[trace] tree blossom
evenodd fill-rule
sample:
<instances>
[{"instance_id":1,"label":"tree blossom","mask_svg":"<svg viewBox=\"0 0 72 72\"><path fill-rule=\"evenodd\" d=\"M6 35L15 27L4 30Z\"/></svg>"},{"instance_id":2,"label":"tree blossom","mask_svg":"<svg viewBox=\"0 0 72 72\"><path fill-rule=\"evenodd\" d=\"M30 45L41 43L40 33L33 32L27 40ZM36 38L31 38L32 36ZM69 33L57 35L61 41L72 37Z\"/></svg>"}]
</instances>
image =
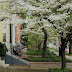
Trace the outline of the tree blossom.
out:
<instances>
[{"instance_id":1,"label":"tree blossom","mask_svg":"<svg viewBox=\"0 0 72 72\"><path fill-rule=\"evenodd\" d=\"M54 22L54 26L57 26L57 28L61 28L61 30L65 28L66 27L66 24L65 19L67 22L68 17L69 19L70 17L72 6L72 1L71 0L67 2L67 0L39 0L39 2L38 2L34 0L25 0L27 1L21 0L14 0L12 1L13 0L10 1L8 0L9 3L11 2L11 6L10 3L9 5L10 9L8 11L10 12L9 15L6 15L10 18L6 18L12 21L7 21L13 24L15 23L15 24L19 21L20 23L25 21L27 24L27 28L31 28L35 27L37 23L43 24L42 23L44 24L40 26L42 26L42 28L45 27L47 28L49 24L49 20L48 22L49 19L51 23L52 20ZM18 13L22 12L22 14L25 10L26 12L28 9L27 15L29 16L27 18L23 20L24 19L20 20L18 20L18 19L14 17L15 18L14 20L11 16L10 17L11 13L15 12L13 13ZM35 19L30 19L31 15L32 17L33 15L37 17L37 19L33 18ZM48 23L48 25L46 21L44 23L45 17L47 19ZM62 27L59 27L59 26L61 23ZM64 10L61 14L60 11L61 11ZM68 10L69 10L69 12L65 12ZM2 16L3 17L5 14L2 15ZM42 19L42 21L39 20ZM55 12L54 10L55 8ZM58 24L57 22L58 20ZM63 26L64 28L62 28ZM39 7L36 7L37 6Z\"/></svg>"}]
</instances>

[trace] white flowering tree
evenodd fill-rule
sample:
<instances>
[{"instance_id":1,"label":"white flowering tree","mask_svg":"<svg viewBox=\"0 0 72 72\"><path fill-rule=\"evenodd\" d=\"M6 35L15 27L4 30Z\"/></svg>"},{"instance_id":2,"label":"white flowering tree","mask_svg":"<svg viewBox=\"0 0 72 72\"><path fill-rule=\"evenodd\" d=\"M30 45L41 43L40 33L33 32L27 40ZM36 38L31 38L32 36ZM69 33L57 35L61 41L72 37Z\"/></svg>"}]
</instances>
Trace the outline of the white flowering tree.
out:
<instances>
[{"instance_id":1,"label":"white flowering tree","mask_svg":"<svg viewBox=\"0 0 72 72\"><path fill-rule=\"evenodd\" d=\"M66 32L67 34L66 28L70 26L72 26L71 20L72 18L72 12L71 14L72 10L72 1L70 0L21 0L25 2L24 3L20 3L21 6L22 4L23 10L22 12L26 10L28 10L28 16L25 21L28 23L26 31L30 31L36 33L40 33L38 32L42 33L43 32L45 36L44 39L44 41L47 37L47 33L46 30L48 25L50 24L53 25L53 26L57 31L60 35L61 37L61 42L62 56L61 54L62 62L62 68L66 67L65 52L66 45L68 40L67 41ZM34 25L37 23L39 24L39 26L38 30L35 31L35 30L32 31L30 27L36 26ZM38 20L33 21L34 19L35 18L31 19L29 18L31 17L36 17ZM44 19L45 20L47 20L45 22L48 21L48 23L44 23ZM43 43L45 43L44 46L45 44L44 49L45 47L46 41ZM40 21L38 22L36 21ZM29 20L31 21L28 21Z\"/></svg>"},{"instance_id":2,"label":"white flowering tree","mask_svg":"<svg viewBox=\"0 0 72 72\"><path fill-rule=\"evenodd\" d=\"M25 32L23 33L30 33L35 34L40 36L38 37L42 38L42 36L44 36L44 40L43 49L43 55L41 56L45 57L46 46L47 42L47 31L49 31L50 25L46 25L48 24L48 21L44 20L42 20L38 17L34 16L35 17L31 16L33 17L29 16L32 18L28 19L27 17L27 21L26 24L27 24L25 29L21 30ZM41 43L41 42L40 41L40 43Z\"/></svg>"},{"instance_id":3,"label":"white flowering tree","mask_svg":"<svg viewBox=\"0 0 72 72\"><path fill-rule=\"evenodd\" d=\"M2 22L2 24L13 24L22 23L24 21L22 19L18 19L18 16L17 18L16 14L13 13L13 12L15 9L14 8L18 9L17 8L16 6L18 6L14 4L16 4L17 0L0 0L0 19ZM14 6L15 5L15 8Z\"/></svg>"},{"instance_id":4,"label":"white flowering tree","mask_svg":"<svg viewBox=\"0 0 72 72\"><path fill-rule=\"evenodd\" d=\"M66 28L70 26L72 26L71 20L72 18L72 0L19 0L21 1L17 0L16 2L13 2L14 0L13 1L12 0L13 4L12 6L11 4L11 9L13 12L11 13L18 14L24 14L25 16L24 11L27 11L26 17L27 16L24 20L25 23L26 21L27 25L25 30L22 30L22 31L35 33L40 34L44 34L44 44L43 49L45 50L47 39L47 30L49 29L50 25L51 24L57 31L60 35L61 37L61 42L62 56L61 54L62 62L62 68L66 67L65 52L66 45L68 40L66 34L67 33ZM39 29L35 28L37 29L33 28L36 26L39 25L38 28ZM11 22L13 22L12 20Z\"/></svg>"}]
</instances>

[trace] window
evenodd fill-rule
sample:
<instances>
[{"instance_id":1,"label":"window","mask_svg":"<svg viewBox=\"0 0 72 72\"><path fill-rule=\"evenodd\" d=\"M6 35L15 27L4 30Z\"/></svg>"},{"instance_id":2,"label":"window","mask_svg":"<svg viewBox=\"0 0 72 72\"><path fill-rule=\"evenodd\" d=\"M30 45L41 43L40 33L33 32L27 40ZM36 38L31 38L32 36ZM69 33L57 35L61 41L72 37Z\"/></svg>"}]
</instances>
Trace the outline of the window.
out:
<instances>
[{"instance_id":1,"label":"window","mask_svg":"<svg viewBox=\"0 0 72 72\"><path fill-rule=\"evenodd\" d=\"M3 29L3 42L6 42L6 26L4 24Z\"/></svg>"},{"instance_id":2,"label":"window","mask_svg":"<svg viewBox=\"0 0 72 72\"><path fill-rule=\"evenodd\" d=\"M3 33L3 42L6 42L6 33Z\"/></svg>"}]
</instances>

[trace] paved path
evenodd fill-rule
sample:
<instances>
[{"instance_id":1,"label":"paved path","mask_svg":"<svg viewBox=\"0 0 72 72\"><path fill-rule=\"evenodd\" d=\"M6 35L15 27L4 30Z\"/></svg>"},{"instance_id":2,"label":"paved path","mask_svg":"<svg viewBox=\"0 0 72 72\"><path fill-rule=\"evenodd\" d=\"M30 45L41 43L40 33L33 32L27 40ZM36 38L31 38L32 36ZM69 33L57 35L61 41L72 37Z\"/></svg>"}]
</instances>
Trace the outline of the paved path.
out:
<instances>
[{"instance_id":1,"label":"paved path","mask_svg":"<svg viewBox=\"0 0 72 72\"><path fill-rule=\"evenodd\" d=\"M72 56L65 55L65 57L71 60L72 60ZM54 50L51 50L49 51L53 52L58 56L59 56L59 52L55 52Z\"/></svg>"},{"instance_id":2,"label":"paved path","mask_svg":"<svg viewBox=\"0 0 72 72\"><path fill-rule=\"evenodd\" d=\"M30 69L43 69L56 68L61 68L61 62L29 62L31 66L30 65Z\"/></svg>"},{"instance_id":3,"label":"paved path","mask_svg":"<svg viewBox=\"0 0 72 72\"><path fill-rule=\"evenodd\" d=\"M30 64L30 66L15 66L15 65L7 67L10 69L25 69L30 70L28 69L33 70L33 69L40 70L48 70L50 68L61 68L61 62L29 62ZM70 69L72 69L72 63L66 63L66 67Z\"/></svg>"},{"instance_id":4,"label":"paved path","mask_svg":"<svg viewBox=\"0 0 72 72\"><path fill-rule=\"evenodd\" d=\"M0 68L0 72L48 72L48 69L51 68L61 68L61 62L29 62L31 66L30 67L22 66L10 66L7 68ZM67 63L67 68L71 68L70 69L72 68L72 63Z\"/></svg>"},{"instance_id":5,"label":"paved path","mask_svg":"<svg viewBox=\"0 0 72 72\"><path fill-rule=\"evenodd\" d=\"M5 68L7 69L0 69L0 72L48 72L48 68L47 70L39 69L25 69L21 68L23 69L19 68L12 68L14 69L10 68Z\"/></svg>"}]
</instances>

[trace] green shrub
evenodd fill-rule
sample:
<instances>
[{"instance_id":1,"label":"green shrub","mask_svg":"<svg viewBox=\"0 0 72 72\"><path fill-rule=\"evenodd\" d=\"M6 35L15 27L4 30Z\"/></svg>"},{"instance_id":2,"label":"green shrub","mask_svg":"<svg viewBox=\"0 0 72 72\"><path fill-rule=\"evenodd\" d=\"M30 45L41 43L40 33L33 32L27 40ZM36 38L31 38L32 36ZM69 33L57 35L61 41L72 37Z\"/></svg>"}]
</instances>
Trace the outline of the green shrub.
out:
<instances>
[{"instance_id":1,"label":"green shrub","mask_svg":"<svg viewBox=\"0 0 72 72\"><path fill-rule=\"evenodd\" d=\"M66 55L69 55L69 52L65 52Z\"/></svg>"},{"instance_id":2,"label":"green shrub","mask_svg":"<svg viewBox=\"0 0 72 72\"><path fill-rule=\"evenodd\" d=\"M61 62L61 58L53 55L49 55L49 56L44 57L46 58L38 57L31 57L27 58L27 61L36 62ZM66 59L66 62L72 62L72 60L68 59Z\"/></svg>"},{"instance_id":3,"label":"green shrub","mask_svg":"<svg viewBox=\"0 0 72 72\"><path fill-rule=\"evenodd\" d=\"M62 58L53 56L49 55L51 56L46 56L46 58L38 57L31 57L27 58L27 61L38 62L60 62L62 60L60 59Z\"/></svg>"},{"instance_id":4,"label":"green shrub","mask_svg":"<svg viewBox=\"0 0 72 72\"><path fill-rule=\"evenodd\" d=\"M72 62L72 60L68 59L66 59L66 62Z\"/></svg>"},{"instance_id":5,"label":"green shrub","mask_svg":"<svg viewBox=\"0 0 72 72\"><path fill-rule=\"evenodd\" d=\"M26 59L29 61L36 62L46 62L50 60L47 58L41 58L37 57L33 58L34 57Z\"/></svg>"},{"instance_id":6,"label":"green shrub","mask_svg":"<svg viewBox=\"0 0 72 72\"><path fill-rule=\"evenodd\" d=\"M72 70L66 69L59 69L55 68L51 68L47 71L50 72L72 72Z\"/></svg>"},{"instance_id":7,"label":"green shrub","mask_svg":"<svg viewBox=\"0 0 72 72\"><path fill-rule=\"evenodd\" d=\"M42 55L43 54L43 50L42 49L40 50L41 51L32 49L30 50L25 54L30 55ZM46 55L57 55L53 52L48 51L50 50L46 50Z\"/></svg>"},{"instance_id":8,"label":"green shrub","mask_svg":"<svg viewBox=\"0 0 72 72\"><path fill-rule=\"evenodd\" d=\"M46 52L47 55L56 55L54 52L50 52L48 49Z\"/></svg>"},{"instance_id":9,"label":"green shrub","mask_svg":"<svg viewBox=\"0 0 72 72\"><path fill-rule=\"evenodd\" d=\"M50 52L48 49L46 52L46 57L45 58L39 57L31 57L27 58L28 61L37 62L61 62L61 57L55 56L57 55L53 52ZM41 51L32 49L28 51L27 54L28 55L42 55L43 54L43 50L42 49L40 50ZM66 59L66 62L72 62L72 60L68 59Z\"/></svg>"},{"instance_id":10,"label":"green shrub","mask_svg":"<svg viewBox=\"0 0 72 72\"><path fill-rule=\"evenodd\" d=\"M71 56L72 56L72 54L69 54L69 52L65 52L66 55Z\"/></svg>"},{"instance_id":11,"label":"green shrub","mask_svg":"<svg viewBox=\"0 0 72 72\"><path fill-rule=\"evenodd\" d=\"M5 56L6 52L7 52L7 48L5 44L2 44L0 41L0 56Z\"/></svg>"},{"instance_id":12,"label":"green shrub","mask_svg":"<svg viewBox=\"0 0 72 72\"><path fill-rule=\"evenodd\" d=\"M38 55L38 50L32 50L34 49L30 50L25 54L30 55Z\"/></svg>"}]
</instances>

